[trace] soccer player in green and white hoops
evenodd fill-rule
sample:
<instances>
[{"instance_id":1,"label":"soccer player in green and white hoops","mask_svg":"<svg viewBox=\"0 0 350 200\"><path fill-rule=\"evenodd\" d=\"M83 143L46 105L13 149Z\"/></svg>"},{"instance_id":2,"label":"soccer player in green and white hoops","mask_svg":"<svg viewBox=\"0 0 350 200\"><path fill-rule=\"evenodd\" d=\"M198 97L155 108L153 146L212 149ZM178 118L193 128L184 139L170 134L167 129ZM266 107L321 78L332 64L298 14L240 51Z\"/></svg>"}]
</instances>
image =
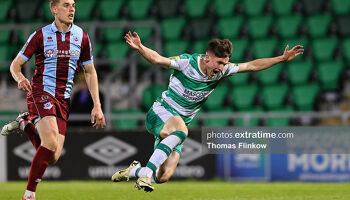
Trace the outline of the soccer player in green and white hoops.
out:
<instances>
[{"instance_id":1,"label":"soccer player in green and white hoops","mask_svg":"<svg viewBox=\"0 0 350 200\"><path fill-rule=\"evenodd\" d=\"M232 43L227 39L212 39L208 45L205 54L183 54L179 56L168 58L161 56L155 51L143 46L137 33L128 32L125 36L126 41L132 48L136 50L149 62L154 65L158 65L168 69L175 69L170 78L168 90L163 92L161 96L157 98L147 114L146 123L146 127L149 132L155 136L154 152L150 158L146 166L142 168L138 161L134 161L127 169L117 171L112 177L112 180L116 182L127 180L131 177L138 177L135 187L144 191L149 192L153 191L152 182L161 183L167 182L173 174L180 158L182 144L185 140L188 134L187 126L199 110L201 106L223 78L232 75L236 73L260 71L282 62L288 62L304 52L302 45L298 45L289 50L288 44L284 51L283 55L271 58L257 59L249 62L236 64L229 62L232 50Z\"/></svg>"}]
</instances>

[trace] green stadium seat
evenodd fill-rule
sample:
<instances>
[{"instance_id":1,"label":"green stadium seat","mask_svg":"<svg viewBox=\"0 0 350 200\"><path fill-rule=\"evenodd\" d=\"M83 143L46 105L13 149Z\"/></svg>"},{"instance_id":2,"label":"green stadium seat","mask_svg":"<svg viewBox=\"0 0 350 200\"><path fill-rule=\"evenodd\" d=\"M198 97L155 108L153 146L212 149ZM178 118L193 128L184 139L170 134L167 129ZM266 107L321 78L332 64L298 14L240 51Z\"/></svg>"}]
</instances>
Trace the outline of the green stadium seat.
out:
<instances>
[{"instance_id":1,"label":"green stadium seat","mask_svg":"<svg viewBox=\"0 0 350 200\"><path fill-rule=\"evenodd\" d=\"M241 3L243 3L245 15L246 14L250 16L262 15L266 0L245 0Z\"/></svg>"},{"instance_id":2,"label":"green stadium seat","mask_svg":"<svg viewBox=\"0 0 350 200\"><path fill-rule=\"evenodd\" d=\"M204 125L210 127L221 127L228 126L230 122L230 119L224 118L212 118L204 120ZM223 109L214 111L212 112L216 113L229 113L233 112L229 109Z\"/></svg>"},{"instance_id":3,"label":"green stadium seat","mask_svg":"<svg viewBox=\"0 0 350 200\"><path fill-rule=\"evenodd\" d=\"M297 37L299 28L302 21L302 16L300 15L290 15L292 16L287 16L281 17L277 19L277 26L279 35L283 38L293 38ZM279 2L284 2L282 1L281 1Z\"/></svg>"},{"instance_id":4,"label":"green stadium seat","mask_svg":"<svg viewBox=\"0 0 350 200\"><path fill-rule=\"evenodd\" d=\"M11 118L9 119L15 119L18 115L19 111L15 110L4 110L0 111L0 116L7 116ZM0 127L3 127L7 122L8 124L9 120L0 120Z\"/></svg>"},{"instance_id":5,"label":"green stadium seat","mask_svg":"<svg viewBox=\"0 0 350 200\"><path fill-rule=\"evenodd\" d=\"M339 32L340 35L345 38L349 37L350 33L350 25L349 27L350 21L350 16L348 15L344 16L339 16L337 21Z\"/></svg>"},{"instance_id":6,"label":"green stadium seat","mask_svg":"<svg viewBox=\"0 0 350 200\"><path fill-rule=\"evenodd\" d=\"M289 15L292 13L293 7L296 1L297 0L272 0L272 5L274 13L275 13L280 16Z\"/></svg>"},{"instance_id":7,"label":"green stadium seat","mask_svg":"<svg viewBox=\"0 0 350 200\"><path fill-rule=\"evenodd\" d=\"M16 11L16 17L19 21L24 23L31 22L40 22L41 19L36 18L36 15L38 7L41 2L40 0L34 0L30 1L24 0L17 0L15 5Z\"/></svg>"},{"instance_id":8,"label":"green stadium seat","mask_svg":"<svg viewBox=\"0 0 350 200\"><path fill-rule=\"evenodd\" d=\"M236 118L234 121L234 125L239 127L248 126L252 127L257 126L259 126L259 119L257 118L251 118L246 122L244 118ZM263 111L263 109L258 107L253 107L255 108L251 108L243 111L248 114L249 113L262 113ZM245 124L246 123L248 124Z\"/></svg>"},{"instance_id":9,"label":"green stadium seat","mask_svg":"<svg viewBox=\"0 0 350 200\"><path fill-rule=\"evenodd\" d=\"M161 17L165 19L171 17L175 17L177 13L177 11L180 5L180 0L159 0L157 5L158 9L158 12Z\"/></svg>"},{"instance_id":10,"label":"green stadium seat","mask_svg":"<svg viewBox=\"0 0 350 200\"><path fill-rule=\"evenodd\" d=\"M6 43L8 43L9 40L11 35L11 30L0 30L0 45L2 45Z\"/></svg>"},{"instance_id":11,"label":"green stadium seat","mask_svg":"<svg viewBox=\"0 0 350 200\"><path fill-rule=\"evenodd\" d=\"M257 72L257 78L260 83L264 85L277 84L281 72L284 67L281 63L280 65L274 66L265 70Z\"/></svg>"},{"instance_id":12,"label":"green stadium seat","mask_svg":"<svg viewBox=\"0 0 350 200\"><path fill-rule=\"evenodd\" d=\"M282 40L280 44L281 53L282 53L288 44L290 49L297 45L302 45L304 49L307 49L308 47L308 39L304 38L292 38L290 39ZM292 61L299 61L303 60L303 55L299 55Z\"/></svg>"},{"instance_id":13,"label":"green stadium seat","mask_svg":"<svg viewBox=\"0 0 350 200\"><path fill-rule=\"evenodd\" d=\"M279 117L277 118L268 118L266 121L265 125L268 126L277 126L281 127L288 126L290 122L290 118L283 118ZM289 113L293 112L293 108L291 107L286 107L275 110L271 110L271 112L280 113Z\"/></svg>"},{"instance_id":14,"label":"green stadium seat","mask_svg":"<svg viewBox=\"0 0 350 200\"><path fill-rule=\"evenodd\" d=\"M151 6L153 2L153 0L129 0L128 3L128 10L129 16L133 19L147 19L148 17L148 13Z\"/></svg>"},{"instance_id":15,"label":"green stadium seat","mask_svg":"<svg viewBox=\"0 0 350 200\"><path fill-rule=\"evenodd\" d=\"M272 16L256 16L258 17L253 17L248 21L249 33L252 38L264 38L268 35L270 27L272 23Z\"/></svg>"},{"instance_id":16,"label":"green stadium seat","mask_svg":"<svg viewBox=\"0 0 350 200\"><path fill-rule=\"evenodd\" d=\"M171 57L180 55L187 51L187 50L189 46L189 42L185 40L173 40L175 41L170 41L165 43L164 46L164 55L167 57Z\"/></svg>"},{"instance_id":17,"label":"green stadium seat","mask_svg":"<svg viewBox=\"0 0 350 200\"><path fill-rule=\"evenodd\" d=\"M293 85L307 84L309 78L312 71L313 65L312 67L312 62L306 61L301 61L297 62L292 62L288 63L287 68L287 73L289 82Z\"/></svg>"},{"instance_id":18,"label":"green stadium seat","mask_svg":"<svg viewBox=\"0 0 350 200\"><path fill-rule=\"evenodd\" d=\"M326 38L322 39L315 39L313 42L312 47L314 58L318 61L332 60L333 59L333 55L338 43L338 42L337 38Z\"/></svg>"},{"instance_id":19,"label":"green stadium seat","mask_svg":"<svg viewBox=\"0 0 350 200\"><path fill-rule=\"evenodd\" d=\"M216 15L221 17L225 17L232 16L233 12L234 12L234 8L238 0L214 0L214 3L213 3Z\"/></svg>"},{"instance_id":20,"label":"green stadium seat","mask_svg":"<svg viewBox=\"0 0 350 200\"><path fill-rule=\"evenodd\" d=\"M278 43L277 39L273 38L269 39L265 39L255 40L253 44L253 54L255 58L265 58L272 57L276 48Z\"/></svg>"},{"instance_id":21,"label":"green stadium seat","mask_svg":"<svg viewBox=\"0 0 350 200\"><path fill-rule=\"evenodd\" d=\"M7 15L8 13L11 8L12 4L12 0L4 0L0 1L0 22L5 22L7 21L6 17L7 19Z\"/></svg>"},{"instance_id":22,"label":"green stadium seat","mask_svg":"<svg viewBox=\"0 0 350 200\"><path fill-rule=\"evenodd\" d=\"M163 39L168 40L181 39L181 34L186 22L185 18L181 17L177 17L175 18L171 18L165 19L161 22L162 34Z\"/></svg>"},{"instance_id":23,"label":"green stadium seat","mask_svg":"<svg viewBox=\"0 0 350 200\"><path fill-rule=\"evenodd\" d=\"M338 84L339 76L341 72L344 67L343 62L335 61L329 61L327 62L323 62L318 65L317 68L319 83L320 81L323 90L334 90L338 89Z\"/></svg>"},{"instance_id":24,"label":"green stadium seat","mask_svg":"<svg viewBox=\"0 0 350 200\"><path fill-rule=\"evenodd\" d=\"M10 45L0 45L0 62L8 61L10 60L10 56L11 56L9 51Z\"/></svg>"},{"instance_id":25,"label":"green stadium seat","mask_svg":"<svg viewBox=\"0 0 350 200\"><path fill-rule=\"evenodd\" d=\"M196 118L192 120L191 121L188 126L187 126L189 130L197 129L201 127L199 126L200 122L199 119Z\"/></svg>"},{"instance_id":26,"label":"green stadium seat","mask_svg":"<svg viewBox=\"0 0 350 200\"><path fill-rule=\"evenodd\" d=\"M94 57L99 57L100 56L103 49L103 44L101 43L95 43L93 47L94 52L93 56L94 54Z\"/></svg>"},{"instance_id":27,"label":"green stadium seat","mask_svg":"<svg viewBox=\"0 0 350 200\"><path fill-rule=\"evenodd\" d=\"M119 27L107 27L103 29L103 37L104 41L109 43L110 42L120 41L124 39L123 37L124 33L124 29Z\"/></svg>"},{"instance_id":28,"label":"green stadium seat","mask_svg":"<svg viewBox=\"0 0 350 200\"><path fill-rule=\"evenodd\" d=\"M99 6L100 15L103 20L113 20L117 19L122 6L124 2L124 0L100 0L99 4L98 8Z\"/></svg>"},{"instance_id":29,"label":"green stadium seat","mask_svg":"<svg viewBox=\"0 0 350 200\"><path fill-rule=\"evenodd\" d=\"M344 41L343 39L342 46L342 51L343 55L346 60L348 65L350 65L350 39L345 39Z\"/></svg>"},{"instance_id":30,"label":"green stadium seat","mask_svg":"<svg viewBox=\"0 0 350 200\"><path fill-rule=\"evenodd\" d=\"M281 85L277 85L265 86L262 91L262 95L263 105L264 105L266 109L270 110L275 109L279 109L283 107L283 104L285 99L288 92L288 86L285 84L279 84Z\"/></svg>"},{"instance_id":31,"label":"green stadium seat","mask_svg":"<svg viewBox=\"0 0 350 200\"><path fill-rule=\"evenodd\" d=\"M324 3L325 5L325 0L302 0L302 5L304 9L304 11L307 15L311 15L321 13Z\"/></svg>"},{"instance_id":32,"label":"green stadium seat","mask_svg":"<svg viewBox=\"0 0 350 200\"><path fill-rule=\"evenodd\" d=\"M327 33L328 28L332 20L332 18L330 14L325 14L321 15L314 15L307 18L307 22L308 32L312 38L325 37Z\"/></svg>"},{"instance_id":33,"label":"green stadium seat","mask_svg":"<svg viewBox=\"0 0 350 200\"><path fill-rule=\"evenodd\" d=\"M166 85L152 85L148 87L143 91L142 98L142 104L144 109L147 110L149 109L159 96L161 96L162 92L168 89Z\"/></svg>"},{"instance_id":34,"label":"green stadium seat","mask_svg":"<svg viewBox=\"0 0 350 200\"><path fill-rule=\"evenodd\" d=\"M298 111L309 111L313 110L314 106L315 98L319 91L319 86L316 84L306 84L308 85L303 85L295 86L292 91L293 97L293 102Z\"/></svg>"},{"instance_id":35,"label":"green stadium seat","mask_svg":"<svg viewBox=\"0 0 350 200\"><path fill-rule=\"evenodd\" d=\"M108 43L106 46L106 52L107 58L112 59L125 59L130 49L128 45L124 42L115 42L111 43Z\"/></svg>"},{"instance_id":36,"label":"green stadium seat","mask_svg":"<svg viewBox=\"0 0 350 200\"><path fill-rule=\"evenodd\" d=\"M234 16L236 17L228 17L220 18L218 22L218 27L219 33L222 38L232 38L237 37L240 31L240 27L241 27L243 22L243 18L239 16Z\"/></svg>"},{"instance_id":37,"label":"green stadium seat","mask_svg":"<svg viewBox=\"0 0 350 200\"><path fill-rule=\"evenodd\" d=\"M205 102L203 106L204 106L205 109L209 111L213 111L221 109L224 107L224 102L228 92L228 86L224 84L218 85L215 89Z\"/></svg>"},{"instance_id":38,"label":"green stadium seat","mask_svg":"<svg viewBox=\"0 0 350 200\"><path fill-rule=\"evenodd\" d=\"M227 78L230 85L235 86L243 85L248 83L249 77L249 73L237 73L239 74L235 74Z\"/></svg>"},{"instance_id":39,"label":"green stadium seat","mask_svg":"<svg viewBox=\"0 0 350 200\"><path fill-rule=\"evenodd\" d=\"M238 86L233 88L230 92L230 96L231 104L238 110L245 110L249 109L253 107L254 100L256 95L258 91L258 89L257 85L241 85L243 86Z\"/></svg>"},{"instance_id":40,"label":"green stadium seat","mask_svg":"<svg viewBox=\"0 0 350 200\"><path fill-rule=\"evenodd\" d=\"M139 124L139 120L135 119L121 119L119 120L114 120L113 123L115 128L121 130L128 130L135 129L137 128ZM112 110L112 114L141 114L144 113L140 110L137 110L127 109L125 110Z\"/></svg>"},{"instance_id":41,"label":"green stadium seat","mask_svg":"<svg viewBox=\"0 0 350 200\"><path fill-rule=\"evenodd\" d=\"M198 53L205 54L207 46L209 41L207 40L198 40L194 42L193 43L191 48L192 52L193 53Z\"/></svg>"},{"instance_id":42,"label":"green stadium seat","mask_svg":"<svg viewBox=\"0 0 350 200\"><path fill-rule=\"evenodd\" d=\"M48 2L44 3L42 8L43 10L43 16L45 21L53 21L54 19L54 17L51 11L50 6Z\"/></svg>"},{"instance_id":43,"label":"green stadium seat","mask_svg":"<svg viewBox=\"0 0 350 200\"><path fill-rule=\"evenodd\" d=\"M230 61L236 63L243 62L244 60L244 54L246 50L248 47L248 43L249 43L247 39L241 38L243 39L235 39L231 40L233 46L232 55L230 59Z\"/></svg>"},{"instance_id":44,"label":"green stadium seat","mask_svg":"<svg viewBox=\"0 0 350 200\"><path fill-rule=\"evenodd\" d=\"M75 19L78 21L87 21L92 20L91 17L92 12L95 7L96 1L94 0L85 0L83 1L77 1L76 3L76 7L77 9L75 13Z\"/></svg>"},{"instance_id":45,"label":"green stadium seat","mask_svg":"<svg viewBox=\"0 0 350 200\"><path fill-rule=\"evenodd\" d=\"M331 5L333 12L337 15L341 15L348 14L350 11L350 0L331 0L330 3L331 1Z\"/></svg>"},{"instance_id":46,"label":"green stadium seat","mask_svg":"<svg viewBox=\"0 0 350 200\"><path fill-rule=\"evenodd\" d=\"M148 41L152 36L153 29L150 27L135 27L133 31L137 32L140 37L144 43Z\"/></svg>"},{"instance_id":47,"label":"green stadium seat","mask_svg":"<svg viewBox=\"0 0 350 200\"><path fill-rule=\"evenodd\" d=\"M210 19L203 18L199 19L193 19L190 23L191 33L193 38L197 40L200 39L208 39L211 33L212 24L212 20Z\"/></svg>"},{"instance_id":48,"label":"green stadium seat","mask_svg":"<svg viewBox=\"0 0 350 200\"><path fill-rule=\"evenodd\" d=\"M210 1L208 0L185 0L184 4L186 11L186 13L189 17L194 18L203 17L205 14L205 12Z\"/></svg>"}]
</instances>

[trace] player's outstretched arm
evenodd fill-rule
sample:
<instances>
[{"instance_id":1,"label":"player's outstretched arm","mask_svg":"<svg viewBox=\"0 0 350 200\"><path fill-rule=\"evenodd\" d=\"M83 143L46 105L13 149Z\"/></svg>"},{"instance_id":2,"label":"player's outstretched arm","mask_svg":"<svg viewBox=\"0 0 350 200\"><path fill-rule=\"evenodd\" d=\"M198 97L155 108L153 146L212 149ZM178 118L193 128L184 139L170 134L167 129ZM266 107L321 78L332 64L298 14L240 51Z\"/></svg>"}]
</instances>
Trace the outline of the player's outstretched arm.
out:
<instances>
[{"instance_id":1,"label":"player's outstretched arm","mask_svg":"<svg viewBox=\"0 0 350 200\"><path fill-rule=\"evenodd\" d=\"M25 91L30 91L32 90L31 86L30 81L26 78L25 77L21 71L22 68L26 62L24 59L17 55L15 59L12 62L10 66L10 70L11 74L14 79L18 84L18 89Z\"/></svg>"},{"instance_id":2,"label":"player's outstretched arm","mask_svg":"<svg viewBox=\"0 0 350 200\"><path fill-rule=\"evenodd\" d=\"M167 69L170 67L171 63L170 59L162 56L160 55L155 51L142 45L141 40L137 33L135 31L133 34L129 31L125 36L126 43L131 47L139 52L149 63L163 67Z\"/></svg>"},{"instance_id":3,"label":"player's outstretched arm","mask_svg":"<svg viewBox=\"0 0 350 200\"><path fill-rule=\"evenodd\" d=\"M85 78L86 82L92 98L94 103L94 106L91 112L91 123L94 123L93 128L94 126L97 130L99 127L104 128L106 124L104 115L102 111L99 95L98 80L96 71L93 63L91 63L84 66L85 72L84 70Z\"/></svg>"},{"instance_id":4,"label":"player's outstretched arm","mask_svg":"<svg viewBox=\"0 0 350 200\"><path fill-rule=\"evenodd\" d=\"M303 46L299 45L295 46L291 49L289 51L289 46L287 45L284 51L283 55L271 58L266 58L258 59L248 62L239 64L239 68L238 73L247 72L260 71L282 62L288 62L292 60L297 56L301 54L303 54L304 51Z\"/></svg>"}]
</instances>

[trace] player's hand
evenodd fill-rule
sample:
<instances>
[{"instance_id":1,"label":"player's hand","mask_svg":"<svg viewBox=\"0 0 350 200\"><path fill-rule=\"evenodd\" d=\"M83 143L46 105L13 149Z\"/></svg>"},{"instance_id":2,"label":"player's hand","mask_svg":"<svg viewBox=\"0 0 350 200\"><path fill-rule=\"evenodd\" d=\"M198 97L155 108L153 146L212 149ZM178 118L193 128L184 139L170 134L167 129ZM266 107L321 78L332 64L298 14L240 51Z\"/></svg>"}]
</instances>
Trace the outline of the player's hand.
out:
<instances>
[{"instance_id":1,"label":"player's hand","mask_svg":"<svg viewBox=\"0 0 350 200\"><path fill-rule=\"evenodd\" d=\"M139 50L141 47L141 42L140 38L136 32L133 32L133 34L129 31L124 37L126 41L127 44L134 49Z\"/></svg>"},{"instance_id":2,"label":"player's hand","mask_svg":"<svg viewBox=\"0 0 350 200\"><path fill-rule=\"evenodd\" d=\"M31 85L28 79L24 78L24 79L18 81L18 89L25 91L26 91L30 92L32 89Z\"/></svg>"},{"instance_id":3,"label":"player's hand","mask_svg":"<svg viewBox=\"0 0 350 200\"><path fill-rule=\"evenodd\" d=\"M100 128L98 127L104 128L106 124L104 115L102 111L101 106L94 106L93 110L92 108L91 117L91 122L96 129L96 130Z\"/></svg>"},{"instance_id":4,"label":"player's hand","mask_svg":"<svg viewBox=\"0 0 350 200\"><path fill-rule=\"evenodd\" d=\"M302 45L300 45L294 46L290 51L289 49L289 45L287 45L284 51L283 58L284 62L288 62L293 59L297 56L301 54L303 54L304 50Z\"/></svg>"}]
</instances>

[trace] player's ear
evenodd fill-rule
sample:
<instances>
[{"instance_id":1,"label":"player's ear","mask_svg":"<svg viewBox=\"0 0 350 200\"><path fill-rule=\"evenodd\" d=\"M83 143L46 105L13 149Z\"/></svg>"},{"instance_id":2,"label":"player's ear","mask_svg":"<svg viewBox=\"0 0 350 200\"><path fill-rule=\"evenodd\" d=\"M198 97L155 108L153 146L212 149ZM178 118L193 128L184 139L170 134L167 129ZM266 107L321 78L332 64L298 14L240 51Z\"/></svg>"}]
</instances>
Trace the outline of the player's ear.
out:
<instances>
[{"instance_id":1,"label":"player's ear","mask_svg":"<svg viewBox=\"0 0 350 200\"><path fill-rule=\"evenodd\" d=\"M207 63L208 63L210 59L208 58L210 57L208 53L207 51L204 57L204 61Z\"/></svg>"}]
</instances>

